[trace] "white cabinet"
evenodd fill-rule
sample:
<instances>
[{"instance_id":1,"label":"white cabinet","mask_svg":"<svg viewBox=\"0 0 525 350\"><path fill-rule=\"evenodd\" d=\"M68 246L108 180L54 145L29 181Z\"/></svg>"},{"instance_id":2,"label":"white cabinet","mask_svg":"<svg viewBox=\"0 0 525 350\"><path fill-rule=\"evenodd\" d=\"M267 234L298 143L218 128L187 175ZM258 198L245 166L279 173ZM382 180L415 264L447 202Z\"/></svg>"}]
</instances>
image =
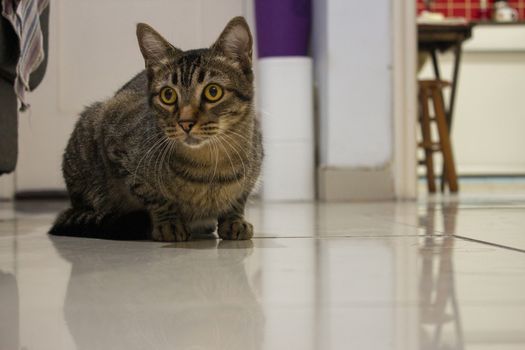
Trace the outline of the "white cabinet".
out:
<instances>
[{"instance_id":1,"label":"white cabinet","mask_svg":"<svg viewBox=\"0 0 525 350\"><path fill-rule=\"evenodd\" d=\"M16 191L51 189L62 190L64 186L60 169L62 153L80 111L87 105L100 99L108 97L135 74L143 68L143 61L136 42L135 27L138 22L148 22L177 46L186 49L209 46L218 36L229 19L244 12L245 0L125 0L51 0L50 41L49 61L46 76L40 87L28 97L32 110L20 116L20 153L16 176Z\"/></svg>"},{"instance_id":2,"label":"white cabinet","mask_svg":"<svg viewBox=\"0 0 525 350\"><path fill-rule=\"evenodd\" d=\"M465 43L458 87L452 134L453 143L459 175L508 175L525 174L525 25L517 25L495 26L482 25L474 27L472 39ZM442 56L442 74L445 79L451 76L452 64L452 56L448 54ZM432 76L429 62L419 77Z\"/></svg>"}]
</instances>

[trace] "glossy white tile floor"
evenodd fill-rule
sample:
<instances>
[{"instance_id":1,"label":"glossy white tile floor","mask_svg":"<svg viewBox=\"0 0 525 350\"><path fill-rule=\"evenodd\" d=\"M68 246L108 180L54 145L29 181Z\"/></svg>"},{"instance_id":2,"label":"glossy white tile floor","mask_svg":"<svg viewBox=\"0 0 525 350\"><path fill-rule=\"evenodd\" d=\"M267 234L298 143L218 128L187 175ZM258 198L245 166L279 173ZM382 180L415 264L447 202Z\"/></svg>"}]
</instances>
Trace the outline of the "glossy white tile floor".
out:
<instances>
[{"instance_id":1,"label":"glossy white tile floor","mask_svg":"<svg viewBox=\"0 0 525 350\"><path fill-rule=\"evenodd\" d=\"M46 236L46 231L62 203L41 202L0 205L0 349L68 349L244 349L318 349L399 350L440 349L496 350L525 349L525 196L487 197L483 199L467 196L463 199L430 199L417 203L251 204L248 215L256 227L256 238L247 242L230 242L207 240L176 244L145 242L122 242Z\"/></svg>"}]
</instances>

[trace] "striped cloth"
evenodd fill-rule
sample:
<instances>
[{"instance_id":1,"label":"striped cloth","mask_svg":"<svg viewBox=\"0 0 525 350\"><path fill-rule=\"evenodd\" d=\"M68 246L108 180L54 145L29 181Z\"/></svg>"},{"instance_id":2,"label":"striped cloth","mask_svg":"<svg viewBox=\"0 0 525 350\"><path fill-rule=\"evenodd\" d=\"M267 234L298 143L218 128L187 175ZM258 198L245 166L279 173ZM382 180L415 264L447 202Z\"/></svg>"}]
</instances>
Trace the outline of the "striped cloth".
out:
<instances>
[{"instance_id":1,"label":"striped cloth","mask_svg":"<svg viewBox=\"0 0 525 350\"><path fill-rule=\"evenodd\" d=\"M19 39L20 51L20 55L17 63L16 72L17 76L14 85L15 92L21 103L21 111L25 110L30 106L26 103L25 94L29 90L29 77L32 72L36 70L43 60L45 56L43 45L43 37L40 25L39 16L49 4L49 0L2 0L2 14L11 24Z\"/></svg>"}]
</instances>

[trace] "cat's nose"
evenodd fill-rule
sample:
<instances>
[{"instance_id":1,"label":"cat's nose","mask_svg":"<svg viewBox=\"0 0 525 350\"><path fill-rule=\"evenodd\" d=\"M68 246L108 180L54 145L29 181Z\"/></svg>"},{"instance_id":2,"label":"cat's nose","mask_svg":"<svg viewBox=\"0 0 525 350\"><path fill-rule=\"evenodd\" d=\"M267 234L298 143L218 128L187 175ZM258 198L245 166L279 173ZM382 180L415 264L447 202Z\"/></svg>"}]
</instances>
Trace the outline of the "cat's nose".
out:
<instances>
[{"instance_id":1,"label":"cat's nose","mask_svg":"<svg viewBox=\"0 0 525 350\"><path fill-rule=\"evenodd\" d=\"M179 121L178 123L181 128L187 133L189 133L195 124L195 122L191 121Z\"/></svg>"}]
</instances>

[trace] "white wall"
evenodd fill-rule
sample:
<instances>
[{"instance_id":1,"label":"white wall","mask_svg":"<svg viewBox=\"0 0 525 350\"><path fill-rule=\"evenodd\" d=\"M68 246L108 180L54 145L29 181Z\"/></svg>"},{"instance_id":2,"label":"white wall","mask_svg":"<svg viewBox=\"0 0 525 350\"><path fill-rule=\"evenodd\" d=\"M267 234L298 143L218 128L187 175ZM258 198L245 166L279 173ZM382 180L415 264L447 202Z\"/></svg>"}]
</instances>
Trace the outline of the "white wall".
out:
<instances>
[{"instance_id":1,"label":"white wall","mask_svg":"<svg viewBox=\"0 0 525 350\"><path fill-rule=\"evenodd\" d=\"M343 0L314 0L314 41L313 48L316 61L316 73L320 112L320 156L321 166L355 168L371 168L384 166L391 161L393 150L392 101L392 80L391 76L392 56L392 25L391 0L375 0L373 6L363 6L363 2Z\"/></svg>"},{"instance_id":2,"label":"white wall","mask_svg":"<svg viewBox=\"0 0 525 350\"><path fill-rule=\"evenodd\" d=\"M177 46L186 49L208 46L214 41L230 18L243 13L246 5L244 0L132 0L85 1L81 0L51 0L50 46L48 70L42 85L28 97L33 110L20 116L20 154L16 177L17 190L63 189L64 185L60 171L61 155L79 112L87 105L100 99L108 97L144 66L136 41L135 24L142 21L150 23Z\"/></svg>"}]
</instances>

